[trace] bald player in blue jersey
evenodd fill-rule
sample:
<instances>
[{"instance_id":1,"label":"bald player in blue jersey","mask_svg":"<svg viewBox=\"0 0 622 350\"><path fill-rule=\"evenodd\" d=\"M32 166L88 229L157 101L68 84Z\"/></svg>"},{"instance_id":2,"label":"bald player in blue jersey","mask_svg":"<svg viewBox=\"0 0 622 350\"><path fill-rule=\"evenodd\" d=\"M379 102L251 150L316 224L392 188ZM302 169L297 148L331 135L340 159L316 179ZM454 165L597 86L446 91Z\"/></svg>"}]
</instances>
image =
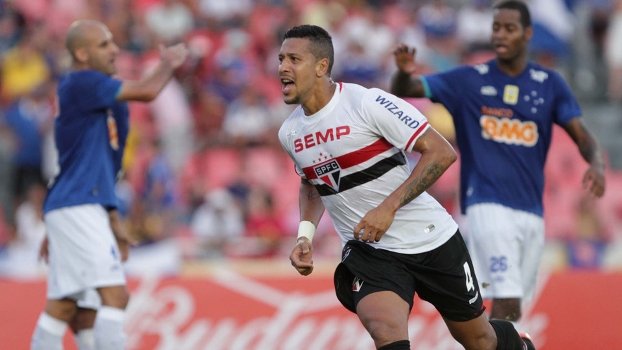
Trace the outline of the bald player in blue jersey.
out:
<instances>
[{"instance_id":1,"label":"bald player in blue jersey","mask_svg":"<svg viewBox=\"0 0 622 350\"><path fill-rule=\"evenodd\" d=\"M126 346L123 325L125 310L129 297L121 262L128 258L130 240L119 218L114 187L117 174L121 167L122 152L129 125L127 101L150 101L156 97L173 75L174 70L185 61L188 51L184 44L160 48L160 61L156 69L140 81L124 81L113 78L115 58L119 51L108 28L100 22L83 20L71 24L66 37L66 46L72 57L72 70L60 82L58 88L59 113L55 121L55 142L59 158L59 171L52 181L44 206L44 219L48 236L49 266L47 304L37 323L31 342L31 349L62 349L62 340L68 324L76 315L78 300L82 300L88 291L97 290L101 299L101 306L98 311L93 331L96 349L122 349Z\"/></svg>"},{"instance_id":2,"label":"bald player in blue jersey","mask_svg":"<svg viewBox=\"0 0 622 350\"><path fill-rule=\"evenodd\" d=\"M530 13L526 5L519 1L502 1L494 6L494 20L491 40L497 58L474 66L463 66L438 74L415 76L414 49L402 44L394 52L398 70L392 78L391 92L401 97L426 97L445 106L453 118L458 146L461 156L460 201L462 210L467 216L469 231L469 248L484 298L492 299L490 317L518 321L521 315L521 301L529 298L533 292L544 241L543 203L544 167L554 124L561 125L578 146L581 155L590 166L584 176L583 186L596 197L602 197L605 189L605 167L599 144L588 130L580 117L583 113L567 85L557 73L528 60L528 43L532 36Z\"/></svg>"}]
</instances>

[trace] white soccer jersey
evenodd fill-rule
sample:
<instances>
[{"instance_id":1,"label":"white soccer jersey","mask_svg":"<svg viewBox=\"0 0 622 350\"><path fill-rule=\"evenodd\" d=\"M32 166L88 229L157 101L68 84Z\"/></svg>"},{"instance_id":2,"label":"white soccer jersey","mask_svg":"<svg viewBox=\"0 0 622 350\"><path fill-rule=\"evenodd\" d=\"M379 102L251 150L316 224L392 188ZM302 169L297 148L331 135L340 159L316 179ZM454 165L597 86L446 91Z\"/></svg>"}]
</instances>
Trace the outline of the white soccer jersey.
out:
<instances>
[{"instance_id":1,"label":"white soccer jersey","mask_svg":"<svg viewBox=\"0 0 622 350\"><path fill-rule=\"evenodd\" d=\"M358 85L339 83L330 102L314 115L305 116L301 106L295 109L282 126L279 132L280 142L295 164L297 173L316 187L341 239L343 245L353 238L353 230L367 212L375 208L410 176L410 170L404 151L411 151L418 137L430 127L425 117L415 108L407 102L379 89L368 89ZM398 210L391 226L379 242L371 243L374 247L405 254L416 254L432 250L446 242L457 230L458 226L444 208L432 197L425 192Z\"/></svg>"}]
</instances>

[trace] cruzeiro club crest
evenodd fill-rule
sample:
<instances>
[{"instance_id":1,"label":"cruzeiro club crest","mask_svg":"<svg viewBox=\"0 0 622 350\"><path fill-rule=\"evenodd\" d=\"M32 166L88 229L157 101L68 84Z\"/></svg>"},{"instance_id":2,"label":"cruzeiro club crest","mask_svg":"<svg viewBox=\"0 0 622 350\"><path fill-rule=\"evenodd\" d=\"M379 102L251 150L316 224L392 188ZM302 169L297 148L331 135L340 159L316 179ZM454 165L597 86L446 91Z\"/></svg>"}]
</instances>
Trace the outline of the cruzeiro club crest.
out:
<instances>
[{"instance_id":1,"label":"cruzeiro club crest","mask_svg":"<svg viewBox=\"0 0 622 350\"><path fill-rule=\"evenodd\" d=\"M313 167L313 169L318 178L337 192L339 191L340 173L341 169L338 163L334 158L328 161L317 165Z\"/></svg>"}]
</instances>

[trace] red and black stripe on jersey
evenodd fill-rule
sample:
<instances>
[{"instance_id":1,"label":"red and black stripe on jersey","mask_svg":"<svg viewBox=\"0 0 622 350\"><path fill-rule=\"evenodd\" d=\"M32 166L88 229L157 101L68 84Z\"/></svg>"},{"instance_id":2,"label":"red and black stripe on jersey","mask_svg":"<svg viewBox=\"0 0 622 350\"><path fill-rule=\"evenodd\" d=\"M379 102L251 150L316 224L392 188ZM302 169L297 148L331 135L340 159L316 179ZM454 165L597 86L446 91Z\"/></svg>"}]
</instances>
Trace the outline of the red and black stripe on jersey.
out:
<instances>
[{"instance_id":1,"label":"red and black stripe on jersey","mask_svg":"<svg viewBox=\"0 0 622 350\"><path fill-rule=\"evenodd\" d=\"M316 164L302 169L308 181L317 180L312 182L321 196L326 196L336 194L366 183L378 178L398 166L406 165L406 159L402 151L397 150L392 156L380 159L379 161L368 167L345 176L335 179L338 185L334 186L319 181L320 177L315 170L323 164L337 162L340 171L356 166L393 148L393 145L383 138L368 146L356 151L336 157L320 164Z\"/></svg>"}]
</instances>

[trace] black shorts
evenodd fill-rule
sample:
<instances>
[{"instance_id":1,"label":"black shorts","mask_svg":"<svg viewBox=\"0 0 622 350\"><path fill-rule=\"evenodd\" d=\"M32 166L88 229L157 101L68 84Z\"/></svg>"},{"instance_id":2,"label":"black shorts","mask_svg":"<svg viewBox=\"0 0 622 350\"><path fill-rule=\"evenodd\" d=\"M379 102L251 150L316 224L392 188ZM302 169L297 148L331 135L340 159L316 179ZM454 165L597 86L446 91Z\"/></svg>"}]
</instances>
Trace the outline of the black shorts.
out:
<instances>
[{"instance_id":1,"label":"black shorts","mask_svg":"<svg viewBox=\"0 0 622 350\"><path fill-rule=\"evenodd\" d=\"M412 306L415 293L422 299L432 303L442 316L453 321L466 321L479 317L485 310L472 264L467 248L459 231L445 243L432 251L418 254L402 254L374 248L372 244L354 240L348 241L342 251L342 261L336 268L334 279L336 294L341 303L349 310L356 313L356 305L365 296L378 291L393 291Z\"/></svg>"}]
</instances>

